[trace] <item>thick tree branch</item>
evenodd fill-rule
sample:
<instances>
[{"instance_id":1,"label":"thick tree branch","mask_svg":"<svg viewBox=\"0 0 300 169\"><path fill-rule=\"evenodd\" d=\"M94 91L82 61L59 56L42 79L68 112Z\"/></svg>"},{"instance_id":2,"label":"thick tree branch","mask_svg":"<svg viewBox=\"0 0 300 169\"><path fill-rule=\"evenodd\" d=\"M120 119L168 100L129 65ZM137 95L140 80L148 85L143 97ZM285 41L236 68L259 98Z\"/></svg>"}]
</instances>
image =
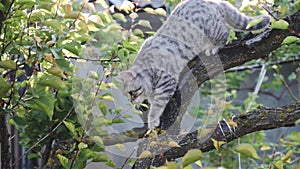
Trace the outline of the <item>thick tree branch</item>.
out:
<instances>
[{"instance_id":1,"label":"thick tree branch","mask_svg":"<svg viewBox=\"0 0 300 169\"><path fill-rule=\"evenodd\" d=\"M198 137L198 131L195 131L188 134L178 143L181 147L170 148L169 150L165 151L163 155L157 155L152 158L148 158L137 160L135 164L134 168L146 168L151 165L155 166L159 166L164 164L164 159L163 161L162 156L169 161L183 156L188 150L193 149L199 149L204 152L209 151L215 149L213 145L212 138L219 141L224 141L228 143L240 137L250 133L263 130L267 130L276 128L285 127L295 126L295 122L300 118L300 102L296 102L280 107L276 107L270 108L260 107L250 112L239 114L233 119L237 124L239 126L234 129L230 129L225 125L224 121L220 121L220 125L217 125L215 129L212 132L210 136L204 139ZM222 127L223 133L221 131L220 127Z\"/></svg>"}]
</instances>

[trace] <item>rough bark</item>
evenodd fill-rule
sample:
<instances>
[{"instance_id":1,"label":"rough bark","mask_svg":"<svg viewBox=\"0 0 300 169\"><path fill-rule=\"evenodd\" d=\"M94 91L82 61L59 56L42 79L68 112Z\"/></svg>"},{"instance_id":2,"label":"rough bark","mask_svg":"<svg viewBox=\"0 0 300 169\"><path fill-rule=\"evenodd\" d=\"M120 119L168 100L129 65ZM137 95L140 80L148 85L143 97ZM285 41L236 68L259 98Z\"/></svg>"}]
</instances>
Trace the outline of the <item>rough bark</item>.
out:
<instances>
[{"instance_id":1,"label":"rough bark","mask_svg":"<svg viewBox=\"0 0 300 169\"><path fill-rule=\"evenodd\" d=\"M204 139L198 137L198 131L194 131L188 134L178 143L180 147L171 148L165 151L163 155L159 155L157 155L152 158L147 158L141 159L136 161L134 168L146 168L150 166L150 165L157 166L163 165L166 158L169 161L183 156L188 150L193 149L199 149L204 152L206 152L215 149L212 140L212 138L219 141L224 141L228 143L240 137L250 133L263 130L267 130L276 128L285 127L295 126L295 122L300 118L300 102L296 102L280 107L267 108L262 106L250 112L240 114L235 116L233 120L237 123L237 127L235 129L229 128L225 125L224 121L219 121L220 125L216 125L216 128L212 130L210 135ZM223 133L221 131L220 127L222 127ZM165 158L162 160L162 156Z\"/></svg>"}]
</instances>

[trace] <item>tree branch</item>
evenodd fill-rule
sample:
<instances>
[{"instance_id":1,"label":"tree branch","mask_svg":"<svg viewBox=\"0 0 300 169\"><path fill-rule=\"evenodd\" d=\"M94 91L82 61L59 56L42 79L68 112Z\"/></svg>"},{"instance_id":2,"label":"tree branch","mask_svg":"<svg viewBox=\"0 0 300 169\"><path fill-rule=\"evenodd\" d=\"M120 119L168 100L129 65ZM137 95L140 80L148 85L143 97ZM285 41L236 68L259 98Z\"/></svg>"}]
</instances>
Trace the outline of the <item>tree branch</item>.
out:
<instances>
[{"instance_id":1,"label":"tree branch","mask_svg":"<svg viewBox=\"0 0 300 169\"><path fill-rule=\"evenodd\" d=\"M267 108L261 106L254 110L246 113L239 114L232 119L236 122L238 127L234 129L230 128L226 126L224 121L220 121L218 126L213 130L209 137L204 139L198 137L198 131L194 131L188 134L178 143L180 147L171 148L163 153L163 155L157 155L151 158L138 159L135 164L133 168L138 169L143 168L147 168L151 165L155 166L159 166L164 164L164 159L162 159L162 156L169 161L183 156L188 150L193 149L199 149L204 152L206 152L215 149L212 140L212 138L219 141L224 141L228 143L244 135L258 131L271 129L283 127L288 127L295 126L295 122L300 118L300 102L296 102L280 107ZM223 133L220 131L222 126Z\"/></svg>"}]
</instances>

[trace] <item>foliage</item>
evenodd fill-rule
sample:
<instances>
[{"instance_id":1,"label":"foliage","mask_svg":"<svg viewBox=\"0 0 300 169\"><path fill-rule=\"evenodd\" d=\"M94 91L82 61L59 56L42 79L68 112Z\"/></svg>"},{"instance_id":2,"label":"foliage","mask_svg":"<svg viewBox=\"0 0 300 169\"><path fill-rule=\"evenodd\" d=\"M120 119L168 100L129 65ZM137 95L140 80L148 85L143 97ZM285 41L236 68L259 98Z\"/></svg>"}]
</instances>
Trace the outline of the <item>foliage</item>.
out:
<instances>
[{"instance_id":1,"label":"foliage","mask_svg":"<svg viewBox=\"0 0 300 169\"><path fill-rule=\"evenodd\" d=\"M148 20L140 20L136 22L139 16L138 9L134 9L131 2L118 8L127 14L117 13L111 14L105 1L99 0L93 3L64 0L59 1L49 0L15 0L10 1L5 0L0 3L0 102L0 113L10 117L6 124L15 126L20 134L20 143L27 151L28 158L43 159L43 167L59 165L64 168L84 168L90 160L94 162L103 162L109 167L115 167L116 163L105 154L105 147L100 134L107 134L104 127L124 122L124 120L131 116L122 114L118 108L112 109L107 106L115 99L109 90L115 87L110 78L120 69L126 69L133 61L139 48L143 42L151 33L142 31L140 27L153 28ZM283 165L288 168L294 164L299 151L299 132L295 132L286 137L279 138L277 143L265 142L265 133L259 132L240 139L245 143L251 143L261 156L261 161L243 158L243 165L265 168L269 165L279 168ZM282 75L280 62L297 58L299 54L299 40L294 37L289 37L281 48L275 51L266 60L252 61L245 65L266 65L266 69L274 74L267 74L261 88L266 92L278 91L283 84L288 91L289 85L293 80L299 80L299 68L289 75ZM222 114L228 117L234 112L242 112L246 111L250 101L255 97L255 101L251 108L255 107L259 96L250 93L241 100L237 101L241 83L246 79L251 76L252 72L248 70L239 72L230 72L226 73L227 86L226 97L230 98ZM201 155L193 156L193 150L182 159L183 166L187 166L192 162L199 160L195 165L217 166L219 163L218 158L205 158L209 157L217 157L219 153L224 154L222 166L230 168L237 166L236 161L232 161L237 155L232 151L236 144L229 144L219 150ZM289 0L272 2L272 0L267 2L272 6L271 11L278 11L274 16L280 20L274 21L274 28L286 28L286 23L280 18L299 10L300 1L294 1L292 5ZM87 72L87 76L83 78L76 75L77 66L75 61L86 67L90 61L98 66L96 70ZM253 3L247 4L243 2L241 10L255 15L262 10ZM167 13L161 9L155 10L148 8L146 12L164 15ZM205 109L200 108L196 115L202 117L206 115ZM129 20L131 24L128 29L119 24ZM102 111L95 116L92 111L95 106ZM179 1L172 0L168 2L173 5ZM178 165L171 162L167 165L174 166ZM207 96L211 93L203 93ZM44 150L52 150L48 152Z\"/></svg>"}]
</instances>

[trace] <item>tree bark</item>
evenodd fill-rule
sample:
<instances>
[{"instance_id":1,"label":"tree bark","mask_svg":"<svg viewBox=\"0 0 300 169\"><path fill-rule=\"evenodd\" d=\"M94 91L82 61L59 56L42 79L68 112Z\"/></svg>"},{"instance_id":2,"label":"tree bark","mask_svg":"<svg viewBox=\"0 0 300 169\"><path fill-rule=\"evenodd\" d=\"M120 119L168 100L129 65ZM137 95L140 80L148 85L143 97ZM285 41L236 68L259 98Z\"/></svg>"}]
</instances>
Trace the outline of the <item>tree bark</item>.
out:
<instances>
[{"instance_id":1,"label":"tree bark","mask_svg":"<svg viewBox=\"0 0 300 169\"><path fill-rule=\"evenodd\" d=\"M163 153L163 155L156 155L151 158L138 159L135 163L133 168L137 169L150 167L150 165L157 166L163 165L165 160L162 157L170 161L180 157L184 156L187 151L191 149L199 149L204 152L216 149L213 144L212 139L219 141L224 141L228 143L244 135L258 131L271 129L283 127L288 127L295 126L295 122L300 118L300 102L296 102L280 107L267 108L261 106L254 110L246 113L239 114L233 118L234 122L238 124L236 128L234 128L226 126L224 121L220 121L218 125L213 129L209 136L204 139L198 137L198 131L194 131L188 134L178 143L181 146L179 147L170 148Z\"/></svg>"},{"instance_id":2,"label":"tree bark","mask_svg":"<svg viewBox=\"0 0 300 169\"><path fill-rule=\"evenodd\" d=\"M0 168L7 169L11 168L10 167L11 155L9 151L9 137L8 130L6 124L6 116L4 114L0 114L0 145L1 155L0 153L1 164ZM0 101L1 103L1 99Z\"/></svg>"}]
</instances>

